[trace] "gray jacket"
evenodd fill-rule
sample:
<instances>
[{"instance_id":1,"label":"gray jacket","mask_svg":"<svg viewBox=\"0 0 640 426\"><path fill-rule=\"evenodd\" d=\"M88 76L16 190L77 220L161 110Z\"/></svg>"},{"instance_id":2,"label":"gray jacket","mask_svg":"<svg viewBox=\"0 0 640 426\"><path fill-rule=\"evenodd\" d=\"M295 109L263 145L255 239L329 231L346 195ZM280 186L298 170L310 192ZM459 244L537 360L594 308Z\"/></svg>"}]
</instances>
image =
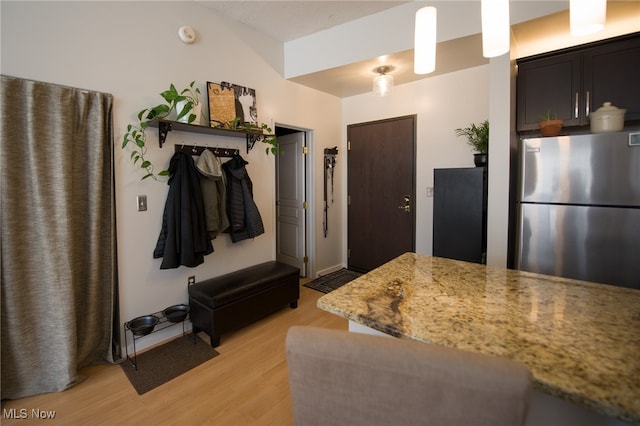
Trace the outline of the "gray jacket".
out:
<instances>
[{"instance_id":1,"label":"gray jacket","mask_svg":"<svg viewBox=\"0 0 640 426\"><path fill-rule=\"evenodd\" d=\"M229 223L226 211L226 195L224 179L224 175L219 157L215 156L211 151L207 149L202 152L197 161L196 166L200 174L200 184L204 206L207 231L211 239L215 238L218 234L225 231L229 227Z\"/></svg>"}]
</instances>

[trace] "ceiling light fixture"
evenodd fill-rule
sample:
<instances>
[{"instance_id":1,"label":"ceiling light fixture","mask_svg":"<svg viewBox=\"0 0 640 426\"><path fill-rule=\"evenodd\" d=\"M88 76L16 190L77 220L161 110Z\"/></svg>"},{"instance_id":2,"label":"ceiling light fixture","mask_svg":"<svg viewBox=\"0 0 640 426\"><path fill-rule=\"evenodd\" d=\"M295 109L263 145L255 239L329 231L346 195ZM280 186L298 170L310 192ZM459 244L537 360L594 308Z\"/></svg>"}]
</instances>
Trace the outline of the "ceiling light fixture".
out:
<instances>
[{"instance_id":1,"label":"ceiling light fixture","mask_svg":"<svg viewBox=\"0 0 640 426\"><path fill-rule=\"evenodd\" d=\"M509 0L481 0L481 15L482 29L483 51L483 56L487 58L495 57L507 53L510 49L510 28L509 5Z\"/></svg>"},{"instance_id":2,"label":"ceiling light fixture","mask_svg":"<svg viewBox=\"0 0 640 426\"><path fill-rule=\"evenodd\" d=\"M423 7L416 12L415 21L414 44L414 73L419 74L427 74L435 71L436 53L436 36L437 12L435 7Z\"/></svg>"},{"instance_id":3,"label":"ceiling light fixture","mask_svg":"<svg viewBox=\"0 0 640 426\"><path fill-rule=\"evenodd\" d=\"M393 71L394 67L392 66L381 66L374 69L375 72L379 74L374 78L373 83L373 92L374 96L382 97L388 95L393 91L394 83L394 77L386 73Z\"/></svg>"},{"instance_id":4,"label":"ceiling light fixture","mask_svg":"<svg viewBox=\"0 0 640 426\"><path fill-rule=\"evenodd\" d=\"M572 35L577 36L582 36L594 33L603 29L606 21L606 0L570 0L570 30Z\"/></svg>"}]
</instances>

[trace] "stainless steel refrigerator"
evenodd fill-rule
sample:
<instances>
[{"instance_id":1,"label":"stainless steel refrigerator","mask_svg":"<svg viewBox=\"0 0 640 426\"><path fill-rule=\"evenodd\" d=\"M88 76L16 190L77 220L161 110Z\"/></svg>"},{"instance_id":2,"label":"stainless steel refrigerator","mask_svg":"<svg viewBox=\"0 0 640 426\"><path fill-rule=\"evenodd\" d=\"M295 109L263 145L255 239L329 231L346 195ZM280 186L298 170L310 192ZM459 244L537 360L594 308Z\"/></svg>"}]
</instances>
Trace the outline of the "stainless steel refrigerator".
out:
<instances>
[{"instance_id":1,"label":"stainless steel refrigerator","mask_svg":"<svg viewBox=\"0 0 640 426\"><path fill-rule=\"evenodd\" d=\"M518 202L517 268L526 271L640 289L640 133L620 133L566 136L549 138L524 139L520 143L520 182Z\"/></svg>"}]
</instances>

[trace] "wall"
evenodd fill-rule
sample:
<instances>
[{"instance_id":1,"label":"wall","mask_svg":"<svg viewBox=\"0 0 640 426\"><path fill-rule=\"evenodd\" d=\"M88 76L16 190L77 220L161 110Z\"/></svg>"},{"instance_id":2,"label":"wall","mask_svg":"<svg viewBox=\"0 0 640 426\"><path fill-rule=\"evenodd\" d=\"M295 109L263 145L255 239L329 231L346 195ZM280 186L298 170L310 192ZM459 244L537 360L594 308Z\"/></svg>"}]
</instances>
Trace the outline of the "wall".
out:
<instances>
[{"instance_id":1,"label":"wall","mask_svg":"<svg viewBox=\"0 0 640 426\"><path fill-rule=\"evenodd\" d=\"M162 102L159 93L173 83L181 89L193 80L197 81L206 104L205 82L229 81L256 89L260 121L271 125L282 124L313 130L312 150L314 169L322 171L322 150L340 139L341 104L339 99L285 80L270 62L282 57L282 44L248 31L245 27L225 22L212 11L194 2L11 2L1 1L2 35L2 74L111 93L114 97L115 167L121 323L137 316L161 310L170 305L187 302L186 278L192 274L201 280L275 258L275 165L273 157L266 157L260 145L244 158L250 163L247 167L254 184L255 199L263 218L266 233L252 240L232 244L226 235L213 240L215 252L205 258L205 263L197 267L159 270L161 259L151 259L160 229L168 185L150 180L140 181L141 171L131 165L128 152L120 148L124 130L139 110ZM244 149L244 140L175 132L169 133L167 145L159 149L155 129L149 132L149 156L160 170L167 167L175 143L222 146ZM322 224L319 220L314 231L316 235L315 259L317 270L342 263L342 240L338 233L322 238ZM180 327L173 327L138 341L138 348L143 348L181 332ZM177 35L178 26L187 24L196 30L198 40L192 45L182 44ZM309 201L321 218L322 179L314 179L316 198ZM148 212L137 212L136 195L148 196ZM341 212L341 198L336 197L337 210Z\"/></svg>"},{"instance_id":2,"label":"wall","mask_svg":"<svg viewBox=\"0 0 640 426\"><path fill-rule=\"evenodd\" d=\"M427 187L433 187L433 168L473 167L473 153L464 138L458 138L453 129L465 127L489 118L489 65L482 66L430 78L411 83L396 86L392 95L381 98L374 97L371 93L351 97L343 99L343 143L342 148L346 153L346 125L413 114L417 114L416 183L416 252L424 254L432 254L432 237L433 197L427 197ZM346 159L338 166L342 171L343 181L342 185L346 188ZM346 248L346 219L343 228L344 238L343 243ZM344 216L347 217L345 205Z\"/></svg>"}]
</instances>

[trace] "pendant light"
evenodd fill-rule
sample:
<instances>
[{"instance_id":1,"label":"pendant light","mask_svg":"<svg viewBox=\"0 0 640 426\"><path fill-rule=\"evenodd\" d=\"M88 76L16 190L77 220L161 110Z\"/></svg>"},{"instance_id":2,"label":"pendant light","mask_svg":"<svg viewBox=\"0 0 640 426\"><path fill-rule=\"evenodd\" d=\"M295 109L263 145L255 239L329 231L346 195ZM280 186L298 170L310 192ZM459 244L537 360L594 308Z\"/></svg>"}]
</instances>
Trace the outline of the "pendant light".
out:
<instances>
[{"instance_id":1,"label":"pendant light","mask_svg":"<svg viewBox=\"0 0 640 426\"><path fill-rule=\"evenodd\" d=\"M506 54L510 49L510 28L509 5L509 0L481 0L481 13L482 29L483 51L483 57L490 58Z\"/></svg>"},{"instance_id":2,"label":"pendant light","mask_svg":"<svg viewBox=\"0 0 640 426\"><path fill-rule=\"evenodd\" d=\"M570 26L571 34L575 36L582 36L594 33L604 28L606 17L606 0L570 0Z\"/></svg>"},{"instance_id":3,"label":"pendant light","mask_svg":"<svg viewBox=\"0 0 640 426\"><path fill-rule=\"evenodd\" d=\"M414 46L414 73L419 74L427 74L435 71L436 53L436 34L437 12L435 7L423 7L416 12L415 21Z\"/></svg>"},{"instance_id":4,"label":"pendant light","mask_svg":"<svg viewBox=\"0 0 640 426\"><path fill-rule=\"evenodd\" d=\"M374 78L373 83L373 92L374 96L382 97L392 93L394 85L394 77L386 73L393 71L394 67L390 66L381 66L373 70L380 75L378 75Z\"/></svg>"}]
</instances>

